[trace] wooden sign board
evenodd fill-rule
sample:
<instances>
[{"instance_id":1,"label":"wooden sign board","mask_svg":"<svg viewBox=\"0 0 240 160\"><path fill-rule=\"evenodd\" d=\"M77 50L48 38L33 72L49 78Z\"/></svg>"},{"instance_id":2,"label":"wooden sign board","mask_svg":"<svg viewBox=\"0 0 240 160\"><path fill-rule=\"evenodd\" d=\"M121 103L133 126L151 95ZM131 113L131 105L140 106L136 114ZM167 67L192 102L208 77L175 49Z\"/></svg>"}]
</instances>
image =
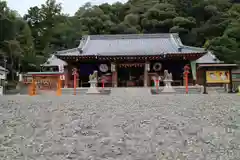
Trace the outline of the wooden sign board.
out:
<instances>
[{"instance_id":1,"label":"wooden sign board","mask_svg":"<svg viewBox=\"0 0 240 160\"><path fill-rule=\"evenodd\" d=\"M58 77L52 76L36 76L35 78L37 85L38 89L45 90L56 90L58 81Z\"/></svg>"},{"instance_id":2,"label":"wooden sign board","mask_svg":"<svg viewBox=\"0 0 240 160\"><path fill-rule=\"evenodd\" d=\"M34 76L36 83L37 88L41 90L56 90L58 81L58 77L56 76ZM33 79L33 77L31 76L25 76L24 79L24 83L27 84L31 84Z\"/></svg>"},{"instance_id":3,"label":"wooden sign board","mask_svg":"<svg viewBox=\"0 0 240 160\"><path fill-rule=\"evenodd\" d=\"M207 83L216 83L214 84L219 83L230 83L230 78L229 71L206 71L206 79Z\"/></svg>"}]
</instances>

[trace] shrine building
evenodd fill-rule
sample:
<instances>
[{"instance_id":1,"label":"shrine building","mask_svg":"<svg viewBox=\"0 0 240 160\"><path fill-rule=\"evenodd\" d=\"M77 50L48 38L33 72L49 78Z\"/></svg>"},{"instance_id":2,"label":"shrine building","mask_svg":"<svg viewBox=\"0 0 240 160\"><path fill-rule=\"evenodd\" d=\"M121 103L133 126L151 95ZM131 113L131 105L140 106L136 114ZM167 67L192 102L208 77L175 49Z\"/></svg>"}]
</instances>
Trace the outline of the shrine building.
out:
<instances>
[{"instance_id":1,"label":"shrine building","mask_svg":"<svg viewBox=\"0 0 240 160\"><path fill-rule=\"evenodd\" d=\"M189 76L189 85L200 84L202 83L201 76L196 69L198 64L205 63L221 63L214 55L202 48L193 47L182 44L181 40L178 34L172 34L166 33L162 34L139 34L117 35L91 35L83 36L78 47L71 49L59 51L55 53L56 58L60 59L66 62L65 64L65 75L67 86L72 87L73 85L73 71L77 69L78 76L77 87L89 87L89 75L93 73L95 70L98 71L99 84L103 79L106 87L139 87L143 86L145 87L153 85L153 76L162 76L164 71L167 70L172 73L173 81L172 85L175 86L184 84L183 74L185 65L188 64L191 69Z\"/></svg>"}]
</instances>

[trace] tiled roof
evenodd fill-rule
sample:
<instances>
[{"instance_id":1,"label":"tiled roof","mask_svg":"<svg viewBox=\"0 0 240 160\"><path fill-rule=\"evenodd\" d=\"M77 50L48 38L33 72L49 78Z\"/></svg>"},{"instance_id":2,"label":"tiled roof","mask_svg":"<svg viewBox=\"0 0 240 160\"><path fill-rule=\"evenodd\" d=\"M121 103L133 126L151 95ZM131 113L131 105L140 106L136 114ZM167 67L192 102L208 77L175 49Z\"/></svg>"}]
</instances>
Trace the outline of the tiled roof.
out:
<instances>
[{"instance_id":1,"label":"tiled roof","mask_svg":"<svg viewBox=\"0 0 240 160\"><path fill-rule=\"evenodd\" d=\"M209 67L227 67L236 68L239 66L236 64L227 64L221 63L219 64L199 64L198 68Z\"/></svg>"},{"instance_id":2,"label":"tiled roof","mask_svg":"<svg viewBox=\"0 0 240 160\"><path fill-rule=\"evenodd\" d=\"M68 63L58 58L54 55L53 55L43 64L41 65L47 67L56 66L60 66L61 65L66 66L67 64Z\"/></svg>"},{"instance_id":3,"label":"tiled roof","mask_svg":"<svg viewBox=\"0 0 240 160\"><path fill-rule=\"evenodd\" d=\"M72 49L65 50L59 51L57 51L56 55L68 56L72 56L81 55L80 52L81 49L79 48L74 48Z\"/></svg>"},{"instance_id":4,"label":"tiled roof","mask_svg":"<svg viewBox=\"0 0 240 160\"><path fill-rule=\"evenodd\" d=\"M198 64L203 63L201 64L205 63L209 63L207 64L212 63L220 63L222 62L218 59L217 59L215 55L214 55L210 52L207 53L198 59L197 58L196 63L200 63Z\"/></svg>"},{"instance_id":5,"label":"tiled roof","mask_svg":"<svg viewBox=\"0 0 240 160\"><path fill-rule=\"evenodd\" d=\"M63 55L72 56L84 55L113 56L141 55L152 55L169 54L182 53L186 54L191 53L202 53L206 51L202 48L197 48L183 45L178 35L179 34L172 34L166 33L168 34L135 34L121 35L123 34L115 35L94 35L84 36L81 41L78 48L62 51L57 52L58 57L59 56Z\"/></svg>"}]
</instances>

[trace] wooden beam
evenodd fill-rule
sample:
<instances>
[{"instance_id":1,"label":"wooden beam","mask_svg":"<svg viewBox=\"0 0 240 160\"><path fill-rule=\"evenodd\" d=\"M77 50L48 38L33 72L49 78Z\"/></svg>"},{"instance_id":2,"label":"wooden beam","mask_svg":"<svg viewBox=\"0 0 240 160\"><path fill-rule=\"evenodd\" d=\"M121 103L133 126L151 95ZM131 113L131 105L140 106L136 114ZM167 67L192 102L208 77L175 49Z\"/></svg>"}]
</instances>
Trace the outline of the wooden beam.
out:
<instances>
[{"instance_id":1,"label":"wooden beam","mask_svg":"<svg viewBox=\"0 0 240 160\"><path fill-rule=\"evenodd\" d=\"M142 60L157 60L164 59L181 57L185 57L185 59L195 59L199 58L205 54L206 53L167 53L167 54L149 55L135 55L127 56L129 55L115 56L109 56L93 55L87 56L89 55L83 56L84 55L78 56L58 56L58 58L65 60L78 60L76 61L83 60L94 60L92 59L99 60Z\"/></svg>"}]
</instances>

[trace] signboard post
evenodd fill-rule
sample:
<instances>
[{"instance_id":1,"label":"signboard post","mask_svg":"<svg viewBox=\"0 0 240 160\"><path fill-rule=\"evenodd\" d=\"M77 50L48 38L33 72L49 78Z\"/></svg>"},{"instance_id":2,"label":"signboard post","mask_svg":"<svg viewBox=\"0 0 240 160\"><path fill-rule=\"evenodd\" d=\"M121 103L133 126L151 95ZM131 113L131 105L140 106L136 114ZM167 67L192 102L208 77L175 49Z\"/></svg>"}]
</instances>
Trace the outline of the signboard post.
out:
<instances>
[{"instance_id":1,"label":"signboard post","mask_svg":"<svg viewBox=\"0 0 240 160\"><path fill-rule=\"evenodd\" d=\"M219 84L220 85L225 84L229 84L229 89L228 93L232 93L233 91L233 83L232 70L237 68L239 66L236 64L229 64L220 63L216 64L198 64L198 69L201 69L203 74L203 85L204 87L203 94L207 94L207 93L206 89L208 84L211 85L215 85Z\"/></svg>"}]
</instances>

